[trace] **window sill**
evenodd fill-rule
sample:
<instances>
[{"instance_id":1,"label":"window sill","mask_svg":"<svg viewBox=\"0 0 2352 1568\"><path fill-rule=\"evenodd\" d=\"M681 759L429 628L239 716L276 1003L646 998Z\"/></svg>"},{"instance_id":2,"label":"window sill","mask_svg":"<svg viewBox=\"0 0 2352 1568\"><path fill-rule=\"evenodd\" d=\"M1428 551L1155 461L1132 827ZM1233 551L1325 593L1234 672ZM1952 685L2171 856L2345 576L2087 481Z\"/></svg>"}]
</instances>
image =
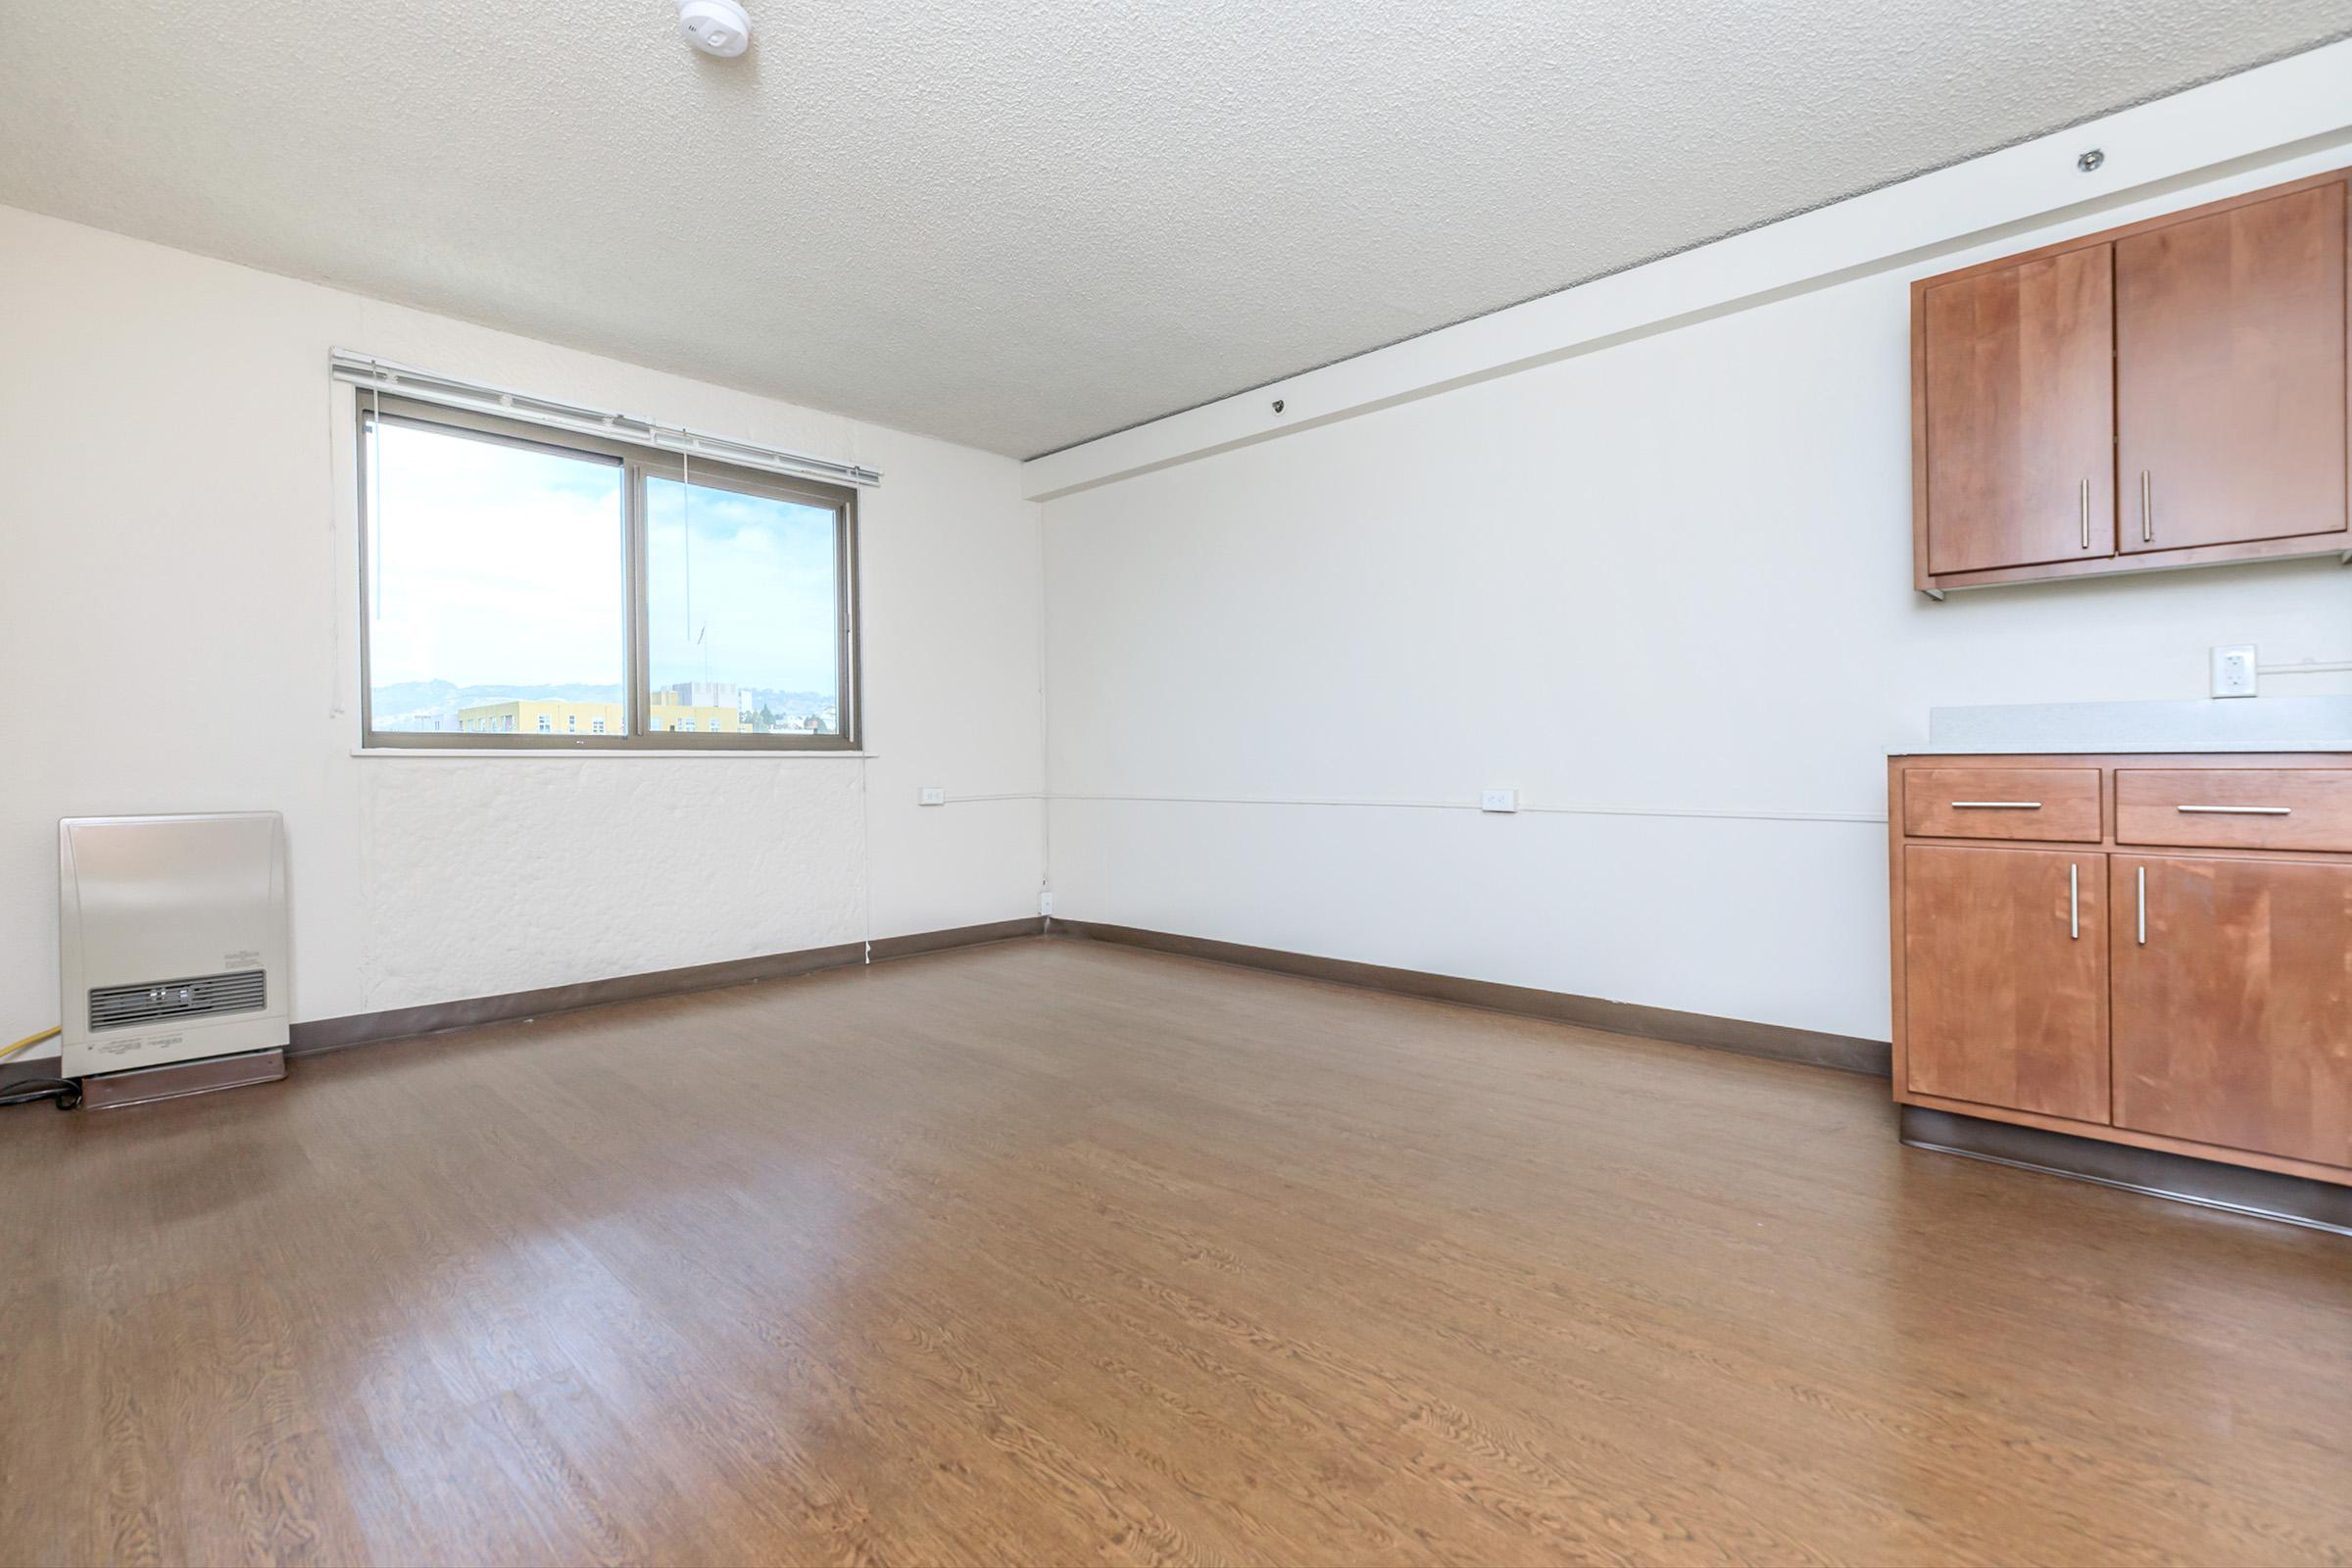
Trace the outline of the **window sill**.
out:
<instances>
[{"instance_id":1,"label":"window sill","mask_svg":"<svg viewBox=\"0 0 2352 1568\"><path fill-rule=\"evenodd\" d=\"M656 760L685 758L748 760L860 760L878 756L870 751L804 748L743 748L719 749L662 748L602 748L376 747L353 747L348 754L354 758L431 760L490 759Z\"/></svg>"}]
</instances>

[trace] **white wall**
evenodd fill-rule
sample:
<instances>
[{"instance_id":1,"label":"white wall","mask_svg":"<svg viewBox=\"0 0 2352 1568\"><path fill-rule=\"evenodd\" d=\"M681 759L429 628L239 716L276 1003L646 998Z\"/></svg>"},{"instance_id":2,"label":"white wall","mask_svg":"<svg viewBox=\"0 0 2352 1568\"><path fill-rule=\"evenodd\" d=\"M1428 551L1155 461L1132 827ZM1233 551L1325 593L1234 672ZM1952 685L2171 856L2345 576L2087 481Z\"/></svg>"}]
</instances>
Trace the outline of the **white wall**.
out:
<instances>
[{"instance_id":1,"label":"white wall","mask_svg":"<svg viewBox=\"0 0 2352 1568\"><path fill-rule=\"evenodd\" d=\"M2284 564L1985 591L1932 605L1910 591L1908 279L2344 162L2339 148L1930 256L1558 362L1062 496L1046 504L1051 877L1059 914L1880 1039L1887 1035L1884 750L1922 737L1931 705L2202 697L2209 643L2256 641L2266 662L2352 658L2352 574L2331 564ZM1520 813L1356 802L1473 804L1484 785L1514 785L1531 804L1724 815ZM2343 677L2271 678L2272 693L2344 690Z\"/></svg>"},{"instance_id":2,"label":"white wall","mask_svg":"<svg viewBox=\"0 0 2352 1568\"><path fill-rule=\"evenodd\" d=\"M64 815L241 808L284 810L293 851L294 1018L311 1019L858 940L873 936L1034 915L1042 822L1035 799L917 808L922 784L970 795L1039 790L1039 509L1022 499L1010 461L0 208L0 660L16 689L0 744L0 1043L57 1021L54 822ZM357 759L356 571L347 390L327 382L329 345L870 465L886 475L861 510L867 762L836 758Z\"/></svg>"},{"instance_id":3,"label":"white wall","mask_svg":"<svg viewBox=\"0 0 2352 1568\"><path fill-rule=\"evenodd\" d=\"M1676 328L1057 497L1039 513L1008 461L0 208L0 653L23 694L0 747L0 1039L56 1021L53 822L66 814L274 807L288 813L295 858L295 1017L310 1019L1027 914L1047 856L1059 913L1870 1037L1886 1033L1882 751L1921 735L1930 705L2197 696L2210 642L2259 641L2267 662L2352 657L2352 573L2314 563L1987 591L1930 606L1909 592L1907 279L2345 161L2341 143L1978 241L1956 242ZM324 377L329 344L876 465L887 479L864 503L865 690L874 758L356 759L356 612L347 400ZM1465 808L1490 784L1555 810L1494 818ZM2272 693L2352 689L2341 676L2269 679ZM918 808L924 784L981 800Z\"/></svg>"}]
</instances>

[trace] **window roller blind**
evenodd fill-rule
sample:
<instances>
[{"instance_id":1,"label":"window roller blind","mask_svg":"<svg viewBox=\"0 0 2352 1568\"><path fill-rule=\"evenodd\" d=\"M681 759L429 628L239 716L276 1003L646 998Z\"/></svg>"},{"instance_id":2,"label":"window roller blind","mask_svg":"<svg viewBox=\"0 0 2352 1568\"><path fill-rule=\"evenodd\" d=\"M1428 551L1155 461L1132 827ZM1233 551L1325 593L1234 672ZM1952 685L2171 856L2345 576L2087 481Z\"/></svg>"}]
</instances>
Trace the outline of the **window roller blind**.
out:
<instances>
[{"instance_id":1,"label":"window roller blind","mask_svg":"<svg viewBox=\"0 0 2352 1568\"><path fill-rule=\"evenodd\" d=\"M866 487L879 486L881 473L869 467L715 435L614 411L601 410L469 381L336 348L329 353L333 379L383 393L520 421L773 472Z\"/></svg>"}]
</instances>

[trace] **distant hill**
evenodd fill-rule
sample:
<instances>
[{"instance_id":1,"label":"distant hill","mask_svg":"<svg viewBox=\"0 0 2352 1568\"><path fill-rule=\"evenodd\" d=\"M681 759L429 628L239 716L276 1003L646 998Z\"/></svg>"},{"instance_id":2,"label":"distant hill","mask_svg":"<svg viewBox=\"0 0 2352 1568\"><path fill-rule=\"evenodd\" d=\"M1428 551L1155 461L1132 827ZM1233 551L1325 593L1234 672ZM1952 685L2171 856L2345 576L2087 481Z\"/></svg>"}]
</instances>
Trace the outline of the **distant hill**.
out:
<instances>
[{"instance_id":1,"label":"distant hill","mask_svg":"<svg viewBox=\"0 0 2352 1568\"><path fill-rule=\"evenodd\" d=\"M396 682L373 689L369 703L378 728L432 730L453 719L463 708L518 700L553 700L616 703L622 700L620 686L610 684L569 683L459 685L445 680ZM834 706L836 699L831 693L761 688L744 688L744 707L753 713L764 710L781 717L796 717L818 713Z\"/></svg>"},{"instance_id":2,"label":"distant hill","mask_svg":"<svg viewBox=\"0 0 2352 1568\"><path fill-rule=\"evenodd\" d=\"M745 688L744 708L756 712L762 708L784 716L794 716L819 712L834 706L837 700L834 694L806 691L789 691L761 688Z\"/></svg>"},{"instance_id":3,"label":"distant hill","mask_svg":"<svg viewBox=\"0 0 2352 1568\"><path fill-rule=\"evenodd\" d=\"M442 680L398 683L374 688L370 702L377 713L392 714L523 699L620 702L620 686L578 683L495 685L489 684L461 686Z\"/></svg>"}]
</instances>

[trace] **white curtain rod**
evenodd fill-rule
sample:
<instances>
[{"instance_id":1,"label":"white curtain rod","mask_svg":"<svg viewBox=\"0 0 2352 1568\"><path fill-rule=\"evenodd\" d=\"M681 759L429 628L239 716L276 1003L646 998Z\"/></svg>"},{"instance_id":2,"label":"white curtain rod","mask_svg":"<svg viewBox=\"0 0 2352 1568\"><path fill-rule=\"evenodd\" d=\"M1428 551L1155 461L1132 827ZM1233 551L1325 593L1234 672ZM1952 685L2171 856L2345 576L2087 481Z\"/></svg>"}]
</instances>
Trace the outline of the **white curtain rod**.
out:
<instances>
[{"instance_id":1,"label":"white curtain rod","mask_svg":"<svg viewBox=\"0 0 2352 1568\"><path fill-rule=\"evenodd\" d=\"M570 404L428 371L341 349L331 349L330 362L334 380L423 402L510 417L522 421L770 471L866 487L879 486L881 473L867 467L702 432L630 415Z\"/></svg>"}]
</instances>

